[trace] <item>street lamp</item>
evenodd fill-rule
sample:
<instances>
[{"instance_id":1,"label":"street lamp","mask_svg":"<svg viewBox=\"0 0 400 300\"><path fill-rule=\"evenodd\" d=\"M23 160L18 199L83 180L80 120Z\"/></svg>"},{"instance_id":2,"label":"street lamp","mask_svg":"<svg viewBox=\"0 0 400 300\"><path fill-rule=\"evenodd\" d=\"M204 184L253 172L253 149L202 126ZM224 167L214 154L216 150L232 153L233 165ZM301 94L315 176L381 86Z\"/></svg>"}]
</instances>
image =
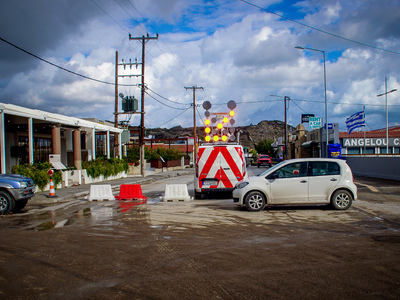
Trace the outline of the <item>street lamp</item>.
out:
<instances>
[{"instance_id":1,"label":"street lamp","mask_svg":"<svg viewBox=\"0 0 400 300\"><path fill-rule=\"evenodd\" d=\"M325 124L326 130L325 128L326 134L326 157L328 157L328 122L327 103L326 84L326 68L325 51L311 48L297 46L294 48L304 50L309 50L323 53L324 67L324 87L325 105ZM321 138L321 143L322 141L322 136Z\"/></svg>"},{"instance_id":2,"label":"street lamp","mask_svg":"<svg viewBox=\"0 0 400 300\"><path fill-rule=\"evenodd\" d=\"M388 109L387 94L397 91L397 89L394 89L388 92L387 89L387 77L385 77L385 93L383 93L376 96L379 97L385 95L386 101L386 145L387 143L386 148L387 148L386 152L387 156L389 154L388 149L389 148L388 145L389 144L388 141Z\"/></svg>"},{"instance_id":3,"label":"street lamp","mask_svg":"<svg viewBox=\"0 0 400 300\"><path fill-rule=\"evenodd\" d=\"M284 131L285 137L285 147L284 156L284 160L287 160L288 153L287 150L287 115L287 101L290 101L290 98L287 96L283 96L285 97L275 95L271 95L269 96L276 97L284 98L284 117L285 127Z\"/></svg>"}]
</instances>

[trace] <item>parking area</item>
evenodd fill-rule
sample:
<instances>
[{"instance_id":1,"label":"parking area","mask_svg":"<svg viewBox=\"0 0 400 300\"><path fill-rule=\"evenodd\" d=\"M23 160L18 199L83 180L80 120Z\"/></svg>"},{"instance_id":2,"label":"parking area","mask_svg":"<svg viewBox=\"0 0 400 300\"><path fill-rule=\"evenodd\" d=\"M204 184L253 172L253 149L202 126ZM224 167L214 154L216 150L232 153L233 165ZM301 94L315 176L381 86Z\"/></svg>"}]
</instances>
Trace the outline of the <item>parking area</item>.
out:
<instances>
[{"instance_id":1,"label":"parking area","mask_svg":"<svg viewBox=\"0 0 400 300\"><path fill-rule=\"evenodd\" d=\"M299 299L398 299L400 295L400 194L398 184L383 181L379 185L369 179L355 178L359 191L359 199L348 211L336 211L325 206L269 207L259 213L252 213L233 204L232 199L208 199L183 202L159 202L158 198L169 181L187 183L189 188L194 179L191 174L142 184L143 193L149 196L148 204L121 206L121 202L89 202L81 199L45 206L37 206L33 212L0 218L1 225L0 238L4 241L0 247L0 295L5 298L66 299L128 299Z\"/></svg>"}]
</instances>

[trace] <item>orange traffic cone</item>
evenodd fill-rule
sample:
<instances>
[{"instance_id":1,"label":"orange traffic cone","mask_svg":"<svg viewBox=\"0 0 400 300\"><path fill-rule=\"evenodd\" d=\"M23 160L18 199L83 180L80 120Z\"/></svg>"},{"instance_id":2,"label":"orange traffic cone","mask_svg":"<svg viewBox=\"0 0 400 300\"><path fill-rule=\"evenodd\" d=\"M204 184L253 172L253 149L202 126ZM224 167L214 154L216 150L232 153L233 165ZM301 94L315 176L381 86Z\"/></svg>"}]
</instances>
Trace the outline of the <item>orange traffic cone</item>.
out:
<instances>
[{"instance_id":1,"label":"orange traffic cone","mask_svg":"<svg viewBox=\"0 0 400 300\"><path fill-rule=\"evenodd\" d=\"M55 193L54 184L52 180L52 178L50 178L50 189L48 198L53 198L58 196Z\"/></svg>"}]
</instances>

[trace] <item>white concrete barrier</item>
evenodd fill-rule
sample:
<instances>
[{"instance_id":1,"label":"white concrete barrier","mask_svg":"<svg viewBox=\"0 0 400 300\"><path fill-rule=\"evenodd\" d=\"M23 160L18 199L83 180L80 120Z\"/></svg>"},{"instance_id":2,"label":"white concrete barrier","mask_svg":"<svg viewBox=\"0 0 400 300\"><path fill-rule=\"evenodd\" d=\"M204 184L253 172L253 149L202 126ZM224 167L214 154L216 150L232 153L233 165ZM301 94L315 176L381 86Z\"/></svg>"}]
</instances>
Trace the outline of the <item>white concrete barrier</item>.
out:
<instances>
[{"instance_id":1,"label":"white concrete barrier","mask_svg":"<svg viewBox=\"0 0 400 300\"><path fill-rule=\"evenodd\" d=\"M95 200L99 201L108 200L115 200L115 198L112 192L112 189L110 184L106 184L108 185L91 185L90 188L90 194L88 198L89 201L93 201Z\"/></svg>"},{"instance_id":2,"label":"white concrete barrier","mask_svg":"<svg viewBox=\"0 0 400 300\"><path fill-rule=\"evenodd\" d=\"M167 183L164 198L163 196L162 201L166 202L179 201L191 201L193 198L189 196L187 186L187 184L168 184Z\"/></svg>"}]
</instances>

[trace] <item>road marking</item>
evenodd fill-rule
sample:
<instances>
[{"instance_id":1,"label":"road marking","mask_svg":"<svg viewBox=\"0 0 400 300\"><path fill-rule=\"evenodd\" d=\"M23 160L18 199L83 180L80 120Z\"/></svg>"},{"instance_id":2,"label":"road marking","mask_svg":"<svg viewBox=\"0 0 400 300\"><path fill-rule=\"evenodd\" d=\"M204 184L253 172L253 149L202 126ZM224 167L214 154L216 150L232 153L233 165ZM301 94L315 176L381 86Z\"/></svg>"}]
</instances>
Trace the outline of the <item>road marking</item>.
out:
<instances>
[{"instance_id":1,"label":"road marking","mask_svg":"<svg viewBox=\"0 0 400 300\"><path fill-rule=\"evenodd\" d=\"M360 183L356 182L355 182L356 184L367 187L370 191L375 192L379 192L379 190L374 187L370 185Z\"/></svg>"}]
</instances>

